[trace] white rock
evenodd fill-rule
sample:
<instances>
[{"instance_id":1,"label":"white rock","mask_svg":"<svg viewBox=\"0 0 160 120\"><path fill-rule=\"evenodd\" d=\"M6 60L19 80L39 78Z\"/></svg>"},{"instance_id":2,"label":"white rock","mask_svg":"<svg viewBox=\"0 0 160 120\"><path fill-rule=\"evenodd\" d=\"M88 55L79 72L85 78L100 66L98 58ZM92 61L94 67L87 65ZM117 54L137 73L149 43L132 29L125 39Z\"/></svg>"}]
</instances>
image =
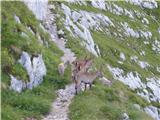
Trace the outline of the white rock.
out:
<instances>
[{"instance_id":1,"label":"white rock","mask_svg":"<svg viewBox=\"0 0 160 120\"><path fill-rule=\"evenodd\" d=\"M157 66L156 68L158 73L159 72L160 74L160 66Z\"/></svg>"},{"instance_id":2,"label":"white rock","mask_svg":"<svg viewBox=\"0 0 160 120\"><path fill-rule=\"evenodd\" d=\"M106 5L106 9L112 13L118 15L125 15L133 19L134 18L134 14L132 10L128 10L119 6L114 3L112 3L106 2L105 5Z\"/></svg>"},{"instance_id":3,"label":"white rock","mask_svg":"<svg viewBox=\"0 0 160 120\"><path fill-rule=\"evenodd\" d=\"M137 104L134 104L134 107L139 110L141 110L141 106Z\"/></svg>"},{"instance_id":4,"label":"white rock","mask_svg":"<svg viewBox=\"0 0 160 120\"><path fill-rule=\"evenodd\" d=\"M145 94L144 92L137 92L137 94L143 98L148 102L150 103L151 102L149 96L149 94Z\"/></svg>"},{"instance_id":5,"label":"white rock","mask_svg":"<svg viewBox=\"0 0 160 120\"><path fill-rule=\"evenodd\" d=\"M14 18L17 23L21 23L21 22L18 16L14 15Z\"/></svg>"},{"instance_id":6,"label":"white rock","mask_svg":"<svg viewBox=\"0 0 160 120\"><path fill-rule=\"evenodd\" d=\"M143 61L138 61L138 63L142 69L144 69L150 66L147 62Z\"/></svg>"},{"instance_id":7,"label":"white rock","mask_svg":"<svg viewBox=\"0 0 160 120\"><path fill-rule=\"evenodd\" d=\"M152 8L157 8L158 6L156 1L152 0L148 1L144 1L142 4L143 7L145 8L154 9Z\"/></svg>"},{"instance_id":8,"label":"white rock","mask_svg":"<svg viewBox=\"0 0 160 120\"><path fill-rule=\"evenodd\" d=\"M88 28L94 26L96 24L91 15L93 15L84 11L80 11L81 16L83 16L81 20L82 20L81 24L77 22L77 25L73 23L71 19L72 17L77 17L73 14L78 14L74 12L73 13L72 15L71 12L71 11L69 7L63 4L62 5L62 9L63 9L66 16L65 26L66 25L68 29L69 30L71 31L70 27L74 28L73 29L73 32L79 37L83 39L85 41L82 41L82 44L86 46L86 48L96 56L100 55L100 53L98 52L100 52L98 47L94 42L90 32ZM87 22L86 20L88 20L86 19L90 20L90 23ZM75 20L76 22L76 18L73 18ZM84 19L85 21L83 21Z\"/></svg>"},{"instance_id":9,"label":"white rock","mask_svg":"<svg viewBox=\"0 0 160 120\"><path fill-rule=\"evenodd\" d=\"M144 41L144 44L147 45L149 44L149 41Z\"/></svg>"},{"instance_id":10,"label":"white rock","mask_svg":"<svg viewBox=\"0 0 160 120\"><path fill-rule=\"evenodd\" d=\"M142 21L142 23L149 24L149 22L147 18L143 18Z\"/></svg>"},{"instance_id":11,"label":"white rock","mask_svg":"<svg viewBox=\"0 0 160 120\"><path fill-rule=\"evenodd\" d=\"M73 22L77 22L78 20L81 16L81 14L75 11L73 11L72 14Z\"/></svg>"},{"instance_id":12,"label":"white rock","mask_svg":"<svg viewBox=\"0 0 160 120\"><path fill-rule=\"evenodd\" d=\"M120 58L124 61L126 60L124 53L121 52L120 54Z\"/></svg>"},{"instance_id":13,"label":"white rock","mask_svg":"<svg viewBox=\"0 0 160 120\"><path fill-rule=\"evenodd\" d=\"M21 31L21 35L24 37L28 37L28 35L26 33L22 32Z\"/></svg>"},{"instance_id":14,"label":"white rock","mask_svg":"<svg viewBox=\"0 0 160 120\"><path fill-rule=\"evenodd\" d=\"M46 16L47 10L48 0L24 0L24 2L28 7L35 15L37 19L42 20L44 20Z\"/></svg>"},{"instance_id":15,"label":"white rock","mask_svg":"<svg viewBox=\"0 0 160 120\"><path fill-rule=\"evenodd\" d=\"M139 61L138 60L138 57L136 56L131 56L130 59L135 62Z\"/></svg>"},{"instance_id":16,"label":"white rock","mask_svg":"<svg viewBox=\"0 0 160 120\"><path fill-rule=\"evenodd\" d=\"M91 4L93 7L105 10L106 6L105 8L105 0L92 0L91 3Z\"/></svg>"},{"instance_id":17,"label":"white rock","mask_svg":"<svg viewBox=\"0 0 160 120\"><path fill-rule=\"evenodd\" d=\"M140 76L137 72L133 72L135 73L131 72L127 73L126 77L124 74L124 71L121 69L117 68L113 68L109 66L108 67L109 71L111 72L114 78L115 79L116 79L122 82L127 85L132 89L134 90L138 88L144 88L147 86L141 81Z\"/></svg>"},{"instance_id":18,"label":"white rock","mask_svg":"<svg viewBox=\"0 0 160 120\"><path fill-rule=\"evenodd\" d=\"M131 37L139 38L139 36L138 32L134 31L133 29L129 27L127 22L123 22L125 23L121 23L122 26L125 31L124 34L128 36L133 36Z\"/></svg>"},{"instance_id":19,"label":"white rock","mask_svg":"<svg viewBox=\"0 0 160 120\"><path fill-rule=\"evenodd\" d=\"M71 15L71 11L69 7L63 4L61 4L61 6L64 11L64 13L70 17Z\"/></svg>"},{"instance_id":20,"label":"white rock","mask_svg":"<svg viewBox=\"0 0 160 120\"><path fill-rule=\"evenodd\" d=\"M130 17L130 18L134 19L134 16L133 13L134 15L133 11L130 10L130 11L126 9L124 9L124 14Z\"/></svg>"},{"instance_id":21,"label":"white rock","mask_svg":"<svg viewBox=\"0 0 160 120\"><path fill-rule=\"evenodd\" d=\"M109 70L112 74L114 78L115 79L120 81L124 83L124 84L129 86L129 88L134 89L132 90L138 89L141 91L137 91L137 94L142 97L147 101L150 103L151 101L158 102L160 103L160 78L146 78L147 82L145 83L143 83L141 79L139 74L136 72L129 72L125 75L123 70L119 68L113 68L108 65L108 68ZM150 90L147 90L148 89Z\"/></svg>"},{"instance_id":22,"label":"white rock","mask_svg":"<svg viewBox=\"0 0 160 120\"><path fill-rule=\"evenodd\" d=\"M123 8L119 7L119 6L113 3L113 8L114 6L113 12L114 12L118 15L124 14L123 13Z\"/></svg>"},{"instance_id":23,"label":"white rock","mask_svg":"<svg viewBox=\"0 0 160 120\"><path fill-rule=\"evenodd\" d=\"M32 27L26 27L34 36L35 34L31 28Z\"/></svg>"},{"instance_id":24,"label":"white rock","mask_svg":"<svg viewBox=\"0 0 160 120\"><path fill-rule=\"evenodd\" d=\"M152 34L150 31L145 31L147 32L140 30L139 33L141 37L142 35L145 39L149 39L150 38L151 40Z\"/></svg>"},{"instance_id":25,"label":"white rock","mask_svg":"<svg viewBox=\"0 0 160 120\"><path fill-rule=\"evenodd\" d=\"M147 87L150 88L153 94L153 98L150 100L157 102L157 100L160 104L160 78L153 77L151 78L145 78L148 80L147 83Z\"/></svg>"},{"instance_id":26,"label":"white rock","mask_svg":"<svg viewBox=\"0 0 160 120\"><path fill-rule=\"evenodd\" d=\"M118 61L119 64L123 64L123 62L122 61Z\"/></svg>"},{"instance_id":27,"label":"white rock","mask_svg":"<svg viewBox=\"0 0 160 120\"><path fill-rule=\"evenodd\" d=\"M26 86L25 82L24 82L21 80L19 80L15 77L11 75L10 74L11 80L10 89L20 93L21 91L22 93L22 90L26 88Z\"/></svg>"},{"instance_id":28,"label":"white rock","mask_svg":"<svg viewBox=\"0 0 160 120\"><path fill-rule=\"evenodd\" d=\"M124 34L129 37L131 36L132 37L139 38L140 37L144 37L146 39L151 39L152 35L153 34L149 31L145 31L139 30L138 31L134 30L130 27L129 27L127 22L123 22L125 23L121 23L122 27L124 30Z\"/></svg>"},{"instance_id":29,"label":"white rock","mask_svg":"<svg viewBox=\"0 0 160 120\"><path fill-rule=\"evenodd\" d=\"M145 51L141 51L140 54L141 56L145 56Z\"/></svg>"},{"instance_id":30,"label":"white rock","mask_svg":"<svg viewBox=\"0 0 160 120\"><path fill-rule=\"evenodd\" d=\"M158 33L160 34L160 26L158 29Z\"/></svg>"},{"instance_id":31,"label":"white rock","mask_svg":"<svg viewBox=\"0 0 160 120\"><path fill-rule=\"evenodd\" d=\"M31 82L27 83L27 88L31 89L36 86L40 84L43 80L43 76L47 75L46 74L46 68L42 58L42 55L38 55L38 57L34 57L32 62L31 64L31 59L28 53L24 52L23 51L20 59L19 62L26 70L29 76L30 81Z\"/></svg>"},{"instance_id":32,"label":"white rock","mask_svg":"<svg viewBox=\"0 0 160 120\"><path fill-rule=\"evenodd\" d=\"M160 54L160 42L157 40L155 40L152 44L152 50L156 51L155 52Z\"/></svg>"},{"instance_id":33,"label":"white rock","mask_svg":"<svg viewBox=\"0 0 160 120\"><path fill-rule=\"evenodd\" d=\"M130 120L130 119L127 113L123 113L122 116L122 120Z\"/></svg>"},{"instance_id":34,"label":"white rock","mask_svg":"<svg viewBox=\"0 0 160 120\"><path fill-rule=\"evenodd\" d=\"M60 35L64 35L64 32L61 28L57 33Z\"/></svg>"},{"instance_id":35,"label":"white rock","mask_svg":"<svg viewBox=\"0 0 160 120\"><path fill-rule=\"evenodd\" d=\"M158 111L160 111L160 109L153 106L147 106L149 107L145 107L144 110L145 112L153 118L155 119L153 120L160 120L160 115Z\"/></svg>"},{"instance_id":36,"label":"white rock","mask_svg":"<svg viewBox=\"0 0 160 120\"><path fill-rule=\"evenodd\" d=\"M157 2L154 0L147 1L139 0L126 0L128 3L128 1L132 4L137 5L141 7L147 8L151 9L156 8L158 7Z\"/></svg>"}]
</instances>

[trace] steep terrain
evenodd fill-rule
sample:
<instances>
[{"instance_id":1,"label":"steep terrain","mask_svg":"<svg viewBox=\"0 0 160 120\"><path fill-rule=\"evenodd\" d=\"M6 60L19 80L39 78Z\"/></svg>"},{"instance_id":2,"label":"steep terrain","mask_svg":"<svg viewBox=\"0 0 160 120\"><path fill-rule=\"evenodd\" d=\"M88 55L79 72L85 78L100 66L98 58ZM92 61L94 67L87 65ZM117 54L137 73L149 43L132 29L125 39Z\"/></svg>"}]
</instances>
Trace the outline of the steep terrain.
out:
<instances>
[{"instance_id":1,"label":"steep terrain","mask_svg":"<svg viewBox=\"0 0 160 120\"><path fill-rule=\"evenodd\" d=\"M150 120L160 120L160 11L160 2L152 1L148 2L132 0L110 2L101 0L95 1L85 1L73 0L58 2L44 0L44 1L34 0L36 1L12 2L2 2L2 28L1 32L2 36L2 47L1 51L2 57L1 61L2 67L2 80L1 84L2 96L2 119L6 120L37 119L63 120L67 119L76 120ZM98 70L102 64L104 77L113 82L111 86L107 86L97 79L91 89L80 93L73 98L74 94L73 86L71 83L71 66L68 66L63 77L58 74L57 67L60 62L70 61L70 63L75 60L75 57L79 58L83 58L86 56L93 56L94 62L91 71Z\"/></svg>"}]
</instances>

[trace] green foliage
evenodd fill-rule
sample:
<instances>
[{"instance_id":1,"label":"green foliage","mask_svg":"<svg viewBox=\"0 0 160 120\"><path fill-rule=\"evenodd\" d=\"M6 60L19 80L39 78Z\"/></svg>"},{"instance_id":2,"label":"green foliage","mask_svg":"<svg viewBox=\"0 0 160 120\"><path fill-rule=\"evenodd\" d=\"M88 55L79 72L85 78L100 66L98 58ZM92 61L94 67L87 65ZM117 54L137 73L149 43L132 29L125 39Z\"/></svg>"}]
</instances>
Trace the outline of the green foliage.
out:
<instances>
[{"instance_id":1,"label":"green foliage","mask_svg":"<svg viewBox=\"0 0 160 120\"><path fill-rule=\"evenodd\" d=\"M4 48L3 50L2 48L1 54L2 58L1 61L1 65L2 71L6 73L10 73L11 71L11 66L13 65L14 61L13 57L10 55L7 49L8 48Z\"/></svg>"},{"instance_id":2,"label":"green foliage","mask_svg":"<svg viewBox=\"0 0 160 120\"><path fill-rule=\"evenodd\" d=\"M136 109L133 105L134 102L135 104L135 101L130 100L130 95L128 94L133 94L138 98L132 91L126 89L125 85L117 83L115 84L111 87L107 87L98 82L96 82L94 87L90 90L84 91L86 92L81 93L77 96L75 98L71 104L70 107L70 114L69 112L70 118L72 120L84 120L82 119L91 120L95 119L106 120L121 120L122 118L122 114L126 112L129 116L131 118L137 120L143 120L148 119L146 120L151 120L151 118L143 112ZM125 94L123 94L119 92L123 92ZM140 104L141 106L141 103L137 103ZM139 100L140 102L140 97Z\"/></svg>"},{"instance_id":3,"label":"green foliage","mask_svg":"<svg viewBox=\"0 0 160 120\"><path fill-rule=\"evenodd\" d=\"M27 81L29 80L27 73L27 72L24 68L20 63L16 63L16 65L15 63L12 69L12 75L16 76L17 79Z\"/></svg>"},{"instance_id":4,"label":"green foliage","mask_svg":"<svg viewBox=\"0 0 160 120\"><path fill-rule=\"evenodd\" d=\"M106 119L113 120L121 120L121 118L122 112L120 108L113 107L115 106L112 104L108 104L104 106L100 109L103 113L104 115L105 120Z\"/></svg>"}]
</instances>

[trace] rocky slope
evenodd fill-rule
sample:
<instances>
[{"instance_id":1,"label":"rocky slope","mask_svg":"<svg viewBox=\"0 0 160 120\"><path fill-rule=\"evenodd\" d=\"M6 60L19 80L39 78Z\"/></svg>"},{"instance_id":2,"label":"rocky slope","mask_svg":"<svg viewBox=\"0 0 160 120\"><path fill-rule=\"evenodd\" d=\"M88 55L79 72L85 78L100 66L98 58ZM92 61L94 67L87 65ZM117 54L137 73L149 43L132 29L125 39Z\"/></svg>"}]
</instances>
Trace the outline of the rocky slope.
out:
<instances>
[{"instance_id":1,"label":"rocky slope","mask_svg":"<svg viewBox=\"0 0 160 120\"><path fill-rule=\"evenodd\" d=\"M94 87L90 90L81 93L70 101L66 102L64 109L51 110L48 119L60 119L60 117L57 113L65 113L61 119L67 118L75 120L79 119L84 120L99 119L104 120L108 119L139 120L148 120L152 119L156 120L160 120L160 32L160 16L159 12L160 6L160 2L152 1L140 1L133 0L109 2L101 0L93 1L86 1L72 0L60 2L35 0L33 1L14 2L12 5L11 2L2 2L2 84L2 102L4 102L2 114L2 118L7 119L11 119L16 113L18 117L14 119L29 118L41 119L41 115L49 113L50 106L57 89L63 90L61 88L70 81L70 68L68 67L63 78L57 72L57 65L60 61L73 61L75 57L82 58L87 55L94 57L93 71L103 64L103 73L106 78L112 81L113 84L109 87L97 80ZM54 103L58 103L58 98L67 98L59 93L57 98L53 104L53 109L55 107ZM64 91L65 95L68 89L68 87ZM12 91L22 92L21 94ZM28 88L33 90L26 90ZM69 99L73 97L72 94Z\"/></svg>"}]
</instances>

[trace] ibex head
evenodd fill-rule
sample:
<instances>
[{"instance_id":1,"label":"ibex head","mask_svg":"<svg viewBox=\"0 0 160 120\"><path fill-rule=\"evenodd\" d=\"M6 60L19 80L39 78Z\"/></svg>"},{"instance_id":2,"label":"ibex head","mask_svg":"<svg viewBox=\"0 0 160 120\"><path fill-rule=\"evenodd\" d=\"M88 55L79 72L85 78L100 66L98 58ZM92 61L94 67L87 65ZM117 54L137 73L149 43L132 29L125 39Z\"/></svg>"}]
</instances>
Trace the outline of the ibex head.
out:
<instances>
[{"instance_id":1,"label":"ibex head","mask_svg":"<svg viewBox=\"0 0 160 120\"><path fill-rule=\"evenodd\" d=\"M76 67L76 69L79 71L83 68L85 67L85 69L90 67L92 63L93 59L92 61L92 58L87 59L87 57L84 58L86 59L80 60L76 60L71 63Z\"/></svg>"}]
</instances>

